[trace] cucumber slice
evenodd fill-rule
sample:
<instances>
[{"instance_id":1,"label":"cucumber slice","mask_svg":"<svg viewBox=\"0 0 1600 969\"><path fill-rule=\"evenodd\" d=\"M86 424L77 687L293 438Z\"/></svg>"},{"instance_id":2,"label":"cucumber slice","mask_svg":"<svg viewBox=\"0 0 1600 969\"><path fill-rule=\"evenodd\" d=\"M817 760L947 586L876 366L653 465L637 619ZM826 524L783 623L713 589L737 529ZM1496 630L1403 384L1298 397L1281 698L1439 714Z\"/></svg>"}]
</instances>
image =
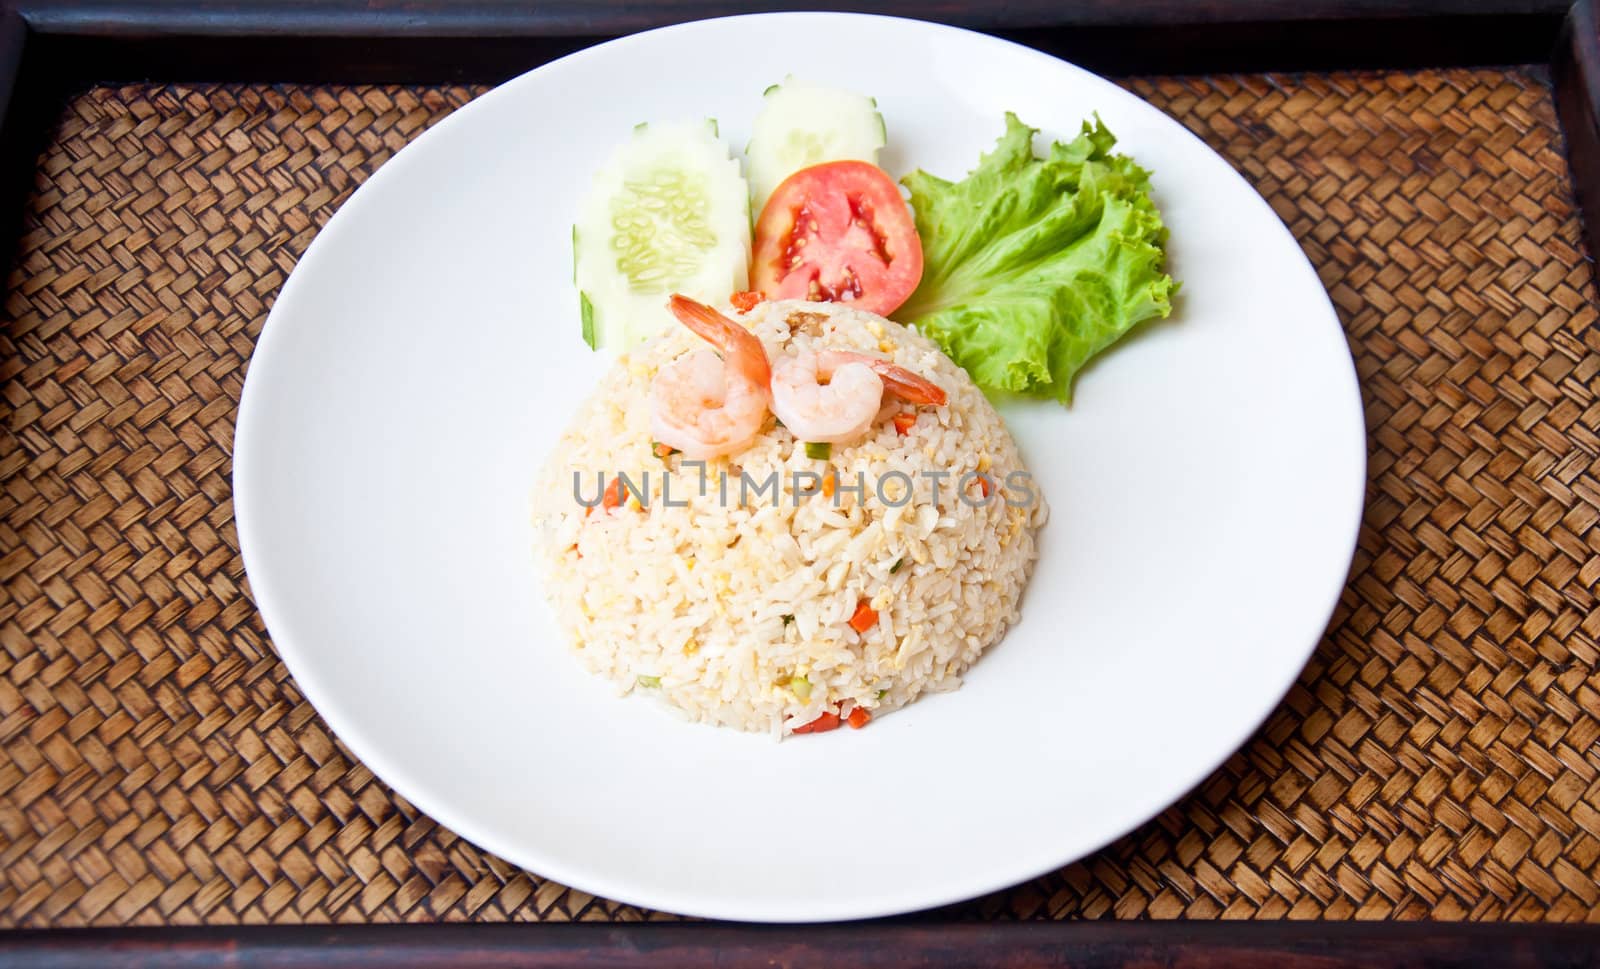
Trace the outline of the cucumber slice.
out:
<instances>
[{"instance_id":1,"label":"cucumber slice","mask_svg":"<svg viewBox=\"0 0 1600 969\"><path fill-rule=\"evenodd\" d=\"M877 164L879 150L886 144L886 129L873 99L851 92L814 85L791 76L764 91L764 105L754 121L752 138L746 151L752 195L752 210L758 217L769 195L786 177L803 168L828 161L857 160Z\"/></svg>"},{"instance_id":2,"label":"cucumber slice","mask_svg":"<svg viewBox=\"0 0 1600 969\"><path fill-rule=\"evenodd\" d=\"M718 136L715 122L641 124L596 173L573 230L574 276L579 293L584 339L593 348L627 349L673 324L666 298L676 292L716 305L746 286L751 243L747 187L738 163Z\"/></svg>"}]
</instances>

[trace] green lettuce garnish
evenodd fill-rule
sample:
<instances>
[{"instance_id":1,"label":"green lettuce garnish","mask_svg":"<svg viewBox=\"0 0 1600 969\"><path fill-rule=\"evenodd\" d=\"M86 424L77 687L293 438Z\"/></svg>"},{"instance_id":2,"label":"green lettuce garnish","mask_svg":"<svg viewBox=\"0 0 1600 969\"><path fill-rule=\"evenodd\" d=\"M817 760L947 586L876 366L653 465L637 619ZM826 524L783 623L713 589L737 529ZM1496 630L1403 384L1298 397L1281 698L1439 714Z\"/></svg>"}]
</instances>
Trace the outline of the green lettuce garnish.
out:
<instances>
[{"instance_id":1,"label":"green lettuce garnish","mask_svg":"<svg viewBox=\"0 0 1600 969\"><path fill-rule=\"evenodd\" d=\"M904 177L924 251L924 275L917 290L895 316L931 337L985 389L1070 401L1073 378L1084 365L1146 319L1169 316L1175 283L1162 271L1166 230L1149 195L1149 172L1111 151L1116 139L1097 118L1069 143L1054 143L1044 158L1036 158L1032 148L1034 130L1007 112L1005 134L964 180L952 183L920 170Z\"/></svg>"}]
</instances>

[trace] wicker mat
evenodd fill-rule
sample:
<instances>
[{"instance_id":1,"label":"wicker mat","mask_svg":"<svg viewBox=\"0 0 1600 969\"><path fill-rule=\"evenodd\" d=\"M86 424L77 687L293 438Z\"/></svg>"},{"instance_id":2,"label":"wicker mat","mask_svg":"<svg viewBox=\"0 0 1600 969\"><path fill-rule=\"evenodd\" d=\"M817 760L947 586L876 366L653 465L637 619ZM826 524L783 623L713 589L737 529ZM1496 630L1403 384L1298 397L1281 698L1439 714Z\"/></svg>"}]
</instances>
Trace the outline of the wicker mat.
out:
<instances>
[{"instance_id":1,"label":"wicker mat","mask_svg":"<svg viewBox=\"0 0 1600 969\"><path fill-rule=\"evenodd\" d=\"M1248 746L1177 806L1097 855L1021 887L934 913L943 918L1177 917L1412 917L1600 920L1600 436L1600 328L1547 81L1539 71L1455 71L1400 74L1135 80L1129 86L1183 121L1243 171L1292 229L1336 302L1358 361L1370 435L1370 500L1354 570L1329 634L1285 702ZM287 677L249 600L230 514L231 429L245 366L271 300L317 229L348 194L406 141L477 93L463 88L130 87L94 90L73 101L42 160L0 338L0 926L462 919L637 919L655 916L532 877L458 839L396 796L342 749Z\"/></svg>"}]
</instances>

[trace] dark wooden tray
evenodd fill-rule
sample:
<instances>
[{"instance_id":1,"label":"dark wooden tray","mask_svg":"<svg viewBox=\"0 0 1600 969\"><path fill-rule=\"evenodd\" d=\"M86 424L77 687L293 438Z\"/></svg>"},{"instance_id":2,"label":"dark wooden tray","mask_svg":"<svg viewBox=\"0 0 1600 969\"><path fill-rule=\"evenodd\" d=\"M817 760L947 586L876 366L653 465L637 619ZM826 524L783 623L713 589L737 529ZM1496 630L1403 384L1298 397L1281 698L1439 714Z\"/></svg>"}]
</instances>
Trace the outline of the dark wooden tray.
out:
<instances>
[{"instance_id":1,"label":"dark wooden tray","mask_svg":"<svg viewBox=\"0 0 1600 969\"><path fill-rule=\"evenodd\" d=\"M232 419L245 365L273 295L314 233L355 186L409 139L490 84L608 35L743 8L707 3L57 2L0 6L0 216L14 257L0 327L0 930L0 965L771 965L1579 966L1600 964L1596 927L1534 923L1600 921L1600 483L1600 316L1574 198L1600 202L1600 44L1593 7L1524 2L1139 1L872 6L1000 33L1104 72L1182 121L1238 167L1288 223L1335 299L1361 373L1371 441L1369 509L1352 578L1326 638L1289 697L1248 746L1177 806L1097 855L1015 889L937 911L859 925L790 928L648 923L663 917L574 892L488 856L422 816L351 759L286 677L247 598L227 492ZM487 925L486 921L605 921L591 926ZM328 925L467 920L470 925Z\"/></svg>"}]
</instances>

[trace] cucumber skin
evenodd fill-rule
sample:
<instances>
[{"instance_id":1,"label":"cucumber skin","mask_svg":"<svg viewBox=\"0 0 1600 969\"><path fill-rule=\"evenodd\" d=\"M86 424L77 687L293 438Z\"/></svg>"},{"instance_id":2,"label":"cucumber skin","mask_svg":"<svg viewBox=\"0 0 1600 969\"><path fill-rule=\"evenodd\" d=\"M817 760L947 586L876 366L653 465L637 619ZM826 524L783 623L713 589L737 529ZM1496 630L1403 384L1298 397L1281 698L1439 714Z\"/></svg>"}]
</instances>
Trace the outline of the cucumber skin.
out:
<instances>
[{"instance_id":1,"label":"cucumber skin","mask_svg":"<svg viewBox=\"0 0 1600 969\"><path fill-rule=\"evenodd\" d=\"M581 330L582 338L592 351L596 349L596 342L594 329L593 306L587 294L579 289L580 304ZM573 223L571 232L572 244L572 257L573 261L572 282L576 287L578 272L578 226Z\"/></svg>"},{"instance_id":2,"label":"cucumber skin","mask_svg":"<svg viewBox=\"0 0 1600 969\"><path fill-rule=\"evenodd\" d=\"M594 315L593 306L587 294L580 290L580 309L582 325L582 338L592 351L597 349L594 325Z\"/></svg>"}]
</instances>

